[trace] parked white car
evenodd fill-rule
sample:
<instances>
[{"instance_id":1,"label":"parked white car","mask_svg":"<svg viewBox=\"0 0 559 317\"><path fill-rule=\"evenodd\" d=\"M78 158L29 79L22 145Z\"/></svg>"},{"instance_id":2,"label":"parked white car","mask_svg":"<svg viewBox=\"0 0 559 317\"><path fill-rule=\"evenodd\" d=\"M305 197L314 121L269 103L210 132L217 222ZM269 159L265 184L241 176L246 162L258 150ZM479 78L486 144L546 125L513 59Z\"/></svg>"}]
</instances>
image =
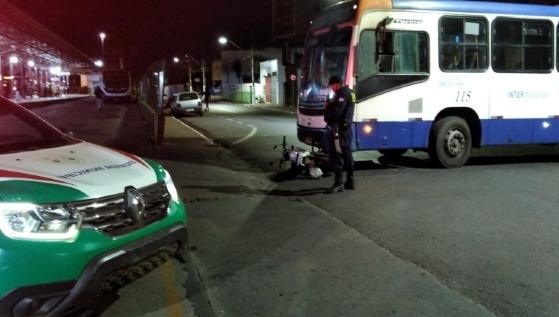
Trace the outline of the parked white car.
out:
<instances>
[{"instance_id":1,"label":"parked white car","mask_svg":"<svg viewBox=\"0 0 559 317\"><path fill-rule=\"evenodd\" d=\"M181 114L194 113L200 116L204 115L203 114L202 101L199 95L195 92L182 92L182 93L175 94L174 103L171 105L173 114Z\"/></svg>"}]
</instances>

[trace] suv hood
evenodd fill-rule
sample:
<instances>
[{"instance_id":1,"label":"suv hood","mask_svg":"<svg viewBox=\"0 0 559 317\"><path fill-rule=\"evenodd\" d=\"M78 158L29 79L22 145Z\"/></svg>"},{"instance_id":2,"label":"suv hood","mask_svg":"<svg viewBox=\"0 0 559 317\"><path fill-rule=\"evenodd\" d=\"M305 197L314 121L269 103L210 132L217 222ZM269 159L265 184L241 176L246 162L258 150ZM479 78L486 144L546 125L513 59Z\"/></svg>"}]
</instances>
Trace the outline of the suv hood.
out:
<instances>
[{"instance_id":1,"label":"suv hood","mask_svg":"<svg viewBox=\"0 0 559 317\"><path fill-rule=\"evenodd\" d=\"M95 198L122 193L125 187L130 186L140 188L157 182L157 177L153 168L145 161L134 155L85 142L61 147L0 155L0 183L17 180L65 186L78 190L91 198Z\"/></svg>"}]
</instances>

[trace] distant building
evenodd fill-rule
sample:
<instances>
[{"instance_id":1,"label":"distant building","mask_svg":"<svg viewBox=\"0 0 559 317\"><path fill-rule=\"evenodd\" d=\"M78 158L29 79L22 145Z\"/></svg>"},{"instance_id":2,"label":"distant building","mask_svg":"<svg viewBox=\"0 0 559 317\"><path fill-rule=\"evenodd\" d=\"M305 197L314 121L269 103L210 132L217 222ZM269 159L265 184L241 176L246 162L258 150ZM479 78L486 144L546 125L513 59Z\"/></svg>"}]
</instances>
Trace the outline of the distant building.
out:
<instances>
[{"instance_id":1,"label":"distant building","mask_svg":"<svg viewBox=\"0 0 559 317\"><path fill-rule=\"evenodd\" d=\"M0 47L0 94L9 97L21 96L23 98L54 96L67 93L87 93L87 79L84 74L92 72L93 62L81 51L5 0L0 0Z\"/></svg>"},{"instance_id":2,"label":"distant building","mask_svg":"<svg viewBox=\"0 0 559 317\"><path fill-rule=\"evenodd\" d=\"M282 53L281 49L271 49L255 50L254 55L254 66L255 98L258 103L268 103L279 104L284 102L284 93L285 71L282 62ZM252 81L250 51L226 50L221 53L221 83L224 99L237 102L250 103L252 95ZM220 65L216 63L213 65Z\"/></svg>"}]
</instances>

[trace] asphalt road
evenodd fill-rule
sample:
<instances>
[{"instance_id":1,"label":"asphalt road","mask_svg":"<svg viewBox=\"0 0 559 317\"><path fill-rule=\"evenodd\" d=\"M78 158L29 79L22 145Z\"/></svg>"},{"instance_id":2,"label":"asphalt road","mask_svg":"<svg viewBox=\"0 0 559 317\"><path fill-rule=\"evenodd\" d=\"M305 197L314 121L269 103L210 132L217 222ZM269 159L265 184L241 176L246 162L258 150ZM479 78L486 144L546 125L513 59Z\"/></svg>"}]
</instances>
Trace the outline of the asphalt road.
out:
<instances>
[{"instance_id":1,"label":"asphalt road","mask_svg":"<svg viewBox=\"0 0 559 317\"><path fill-rule=\"evenodd\" d=\"M559 316L559 284L558 211L559 152L556 147L533 146L483 149L475 152L470 164L460 169L448 170L432 168L425 154L408 152L402 159L389 160L375 152L357 153L357 190L336 195L322 194L332 183L331 177L315 180L301 178L269 183L263 188L245 186L238 189L216 186L211 191L232 194L227 200L197 201L193 206L192 220L198 250L195 255L204 277L217 316L467 316ZM267 163L280 156L271 148L285 135L296 144L294 115L226 104L212 107L212 113L202 118L181 118L216 141L254 168L260 169L269 177L274 168Z\"/></svg>"},{"instance_id":2,"label":"asphalt road","mask_svg":"<svg viewBox=\"0 0 559 317\"><path fill-rule=\"evenodd\" d=\"M183 195L189 213L191 240L190 262L200 281L185 281L184 270L177 264L166 273L159 271L122 291L122 297L105 316L181 316L172 308L178 305L186 316L559 316L559 282L558 211L559 151L554 147L495 148L478 151L468 165L460 169L448 170L432 168L425 154L409 152L398 160L389 160L374 151L357 154L357 190L333 195L323 194L333 181L331 176L319 179L275 177L281 152L272 148L286 135L288 142L297 146L295 115L276 109L251 108L230 104L211 105L211 112L201 117L168 118L166 143L155 150L144 144L140 127L129 127L134 108L117 106L105 109L85 123L83 109L90 109L85 100L77 112L60 117L51 106L40 111L58 125L77 129L78 136L88 137L159 160L170 170ZM186 282L191 286L183 300L172 299ZM178 291L165 292L169 285L174 285Z\"/></svg>"}]
</instances>

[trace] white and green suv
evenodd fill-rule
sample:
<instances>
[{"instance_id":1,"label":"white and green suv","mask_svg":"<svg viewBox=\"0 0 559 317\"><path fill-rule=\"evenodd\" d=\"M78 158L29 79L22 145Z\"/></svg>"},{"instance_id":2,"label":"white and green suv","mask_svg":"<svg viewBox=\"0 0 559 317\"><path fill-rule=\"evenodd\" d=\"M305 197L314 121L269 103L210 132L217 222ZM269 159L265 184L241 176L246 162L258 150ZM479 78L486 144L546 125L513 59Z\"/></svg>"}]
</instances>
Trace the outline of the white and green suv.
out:
<instances>
[{"instance_id":1,"label":"white and green suv","mask_svg":"<svg viewBox=\"0 0 559 317\"><path fill-rule=\"evenodd\" d=\"M130 154L78 140L66 135L25 109L0 97L0 316L75 316L97 314L116 299L118 289L150 271L173 256L182 259L187 242L186 213L169 173L156 163Z\"/></svg>"}]
</instances>

